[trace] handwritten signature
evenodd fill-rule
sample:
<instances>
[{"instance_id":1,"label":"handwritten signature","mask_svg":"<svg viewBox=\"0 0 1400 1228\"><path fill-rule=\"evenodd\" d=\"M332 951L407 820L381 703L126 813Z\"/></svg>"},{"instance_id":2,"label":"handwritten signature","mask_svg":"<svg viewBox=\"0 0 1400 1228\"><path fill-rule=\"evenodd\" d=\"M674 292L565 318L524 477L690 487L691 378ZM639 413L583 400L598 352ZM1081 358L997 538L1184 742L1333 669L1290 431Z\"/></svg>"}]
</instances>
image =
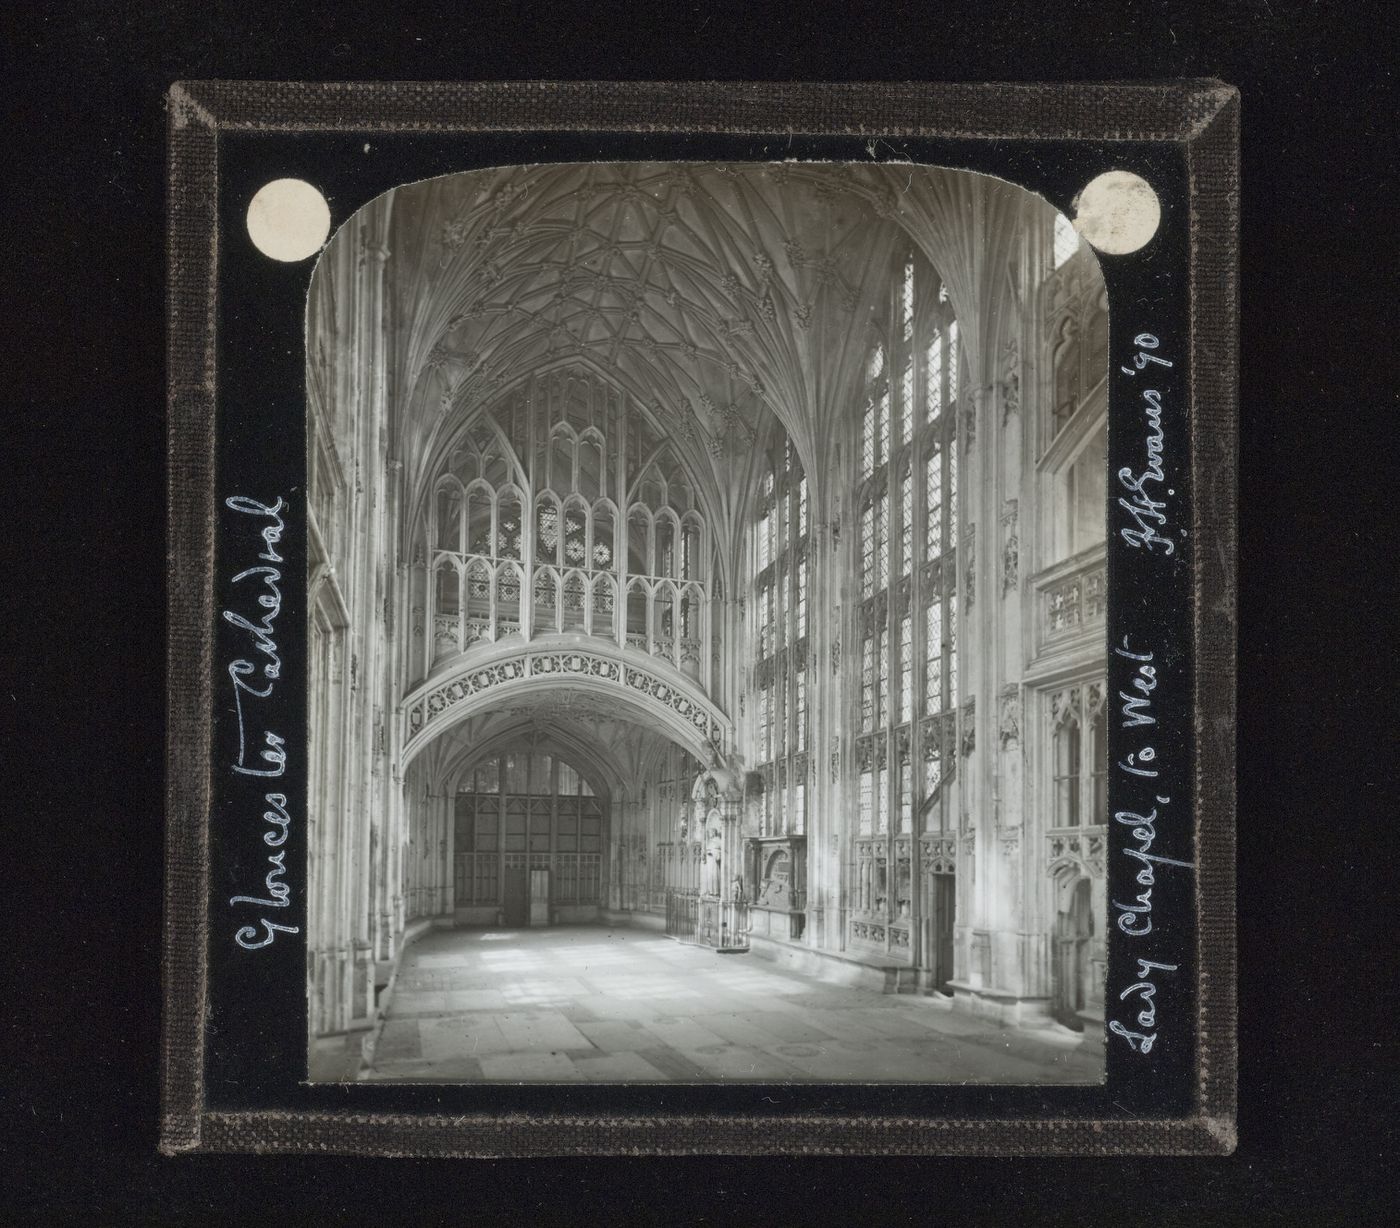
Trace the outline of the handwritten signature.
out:
<instances>
[{"instance_id":1,"label":"handwritten signature","mask_svg":"<svg viewBox=\"0 0 1400 1228\"><path fill-rule=\"evenodd\" d=\"M271 698L283 667L274 633L282 602L280 564L286 562L277 549L286 528L281 514L286 504L280 497L271 506L244 496L226 498L225 506L235 512L268 521L259 532L264 547L257 557L260 562L235 574L231 582L235 587L255 578L260 589L253 602L261 613L255 620L232 610L223 610L223 619L248 635L248 653L231 661L227 670L233 686L238 735L238 753L231 771L245 777L271 778L283 776L288 765L285 739L270 729L263 729L261 739L248 737L249 712L244 703ZM234 895L229 904L261 909L288 908L292 903L292 886L286 882L285 845L291 821L286 794L268 791L264 796L263 820L271 828L262 834L265 846L277 850L267 855L268 870L263 881L264 895ZM259 916L261 931L254 925L242 925L234 935L236 944L251 951L271 945L278 933L300 933L299 927L280 924ZM258 749L250 766L250 742Z\"/></svg>"},{"instance_id":2,"label":"handwritten signature","mask_svg":"<svg viewBox=\"0 0 1400 1228\"><path fill-rule=\"evenodd\" d=\"M1151 551L1159 545L1167 556L1175 553L1175 543L1160 532L1167 525L1166 500L1153 498L1146 488L1148 482L1160 484L1166 482L1162 461L1165 444L1165 434L1162 424L1162 393L1156 388L1145 388L1141 394L1149 430L1146 440L1147 466L1136 475L1130 467L1121 468L1117 475L1119 483L1128 493L1127 497L1120 496L1117 501L1133 520L1133 525L1120 529L1120 534L1130 545ZM1127 375L1134 375L1154 364L1167 368L1173 367L1173 362L1151 353L1161 344L1153 334L1142 333L1135 338L1134 344L1139 347L1133 358L1133 365L1120 367ZM1167 495L1174 495L1175 491L1168 489Z\"/></svg>"}]
</instances>

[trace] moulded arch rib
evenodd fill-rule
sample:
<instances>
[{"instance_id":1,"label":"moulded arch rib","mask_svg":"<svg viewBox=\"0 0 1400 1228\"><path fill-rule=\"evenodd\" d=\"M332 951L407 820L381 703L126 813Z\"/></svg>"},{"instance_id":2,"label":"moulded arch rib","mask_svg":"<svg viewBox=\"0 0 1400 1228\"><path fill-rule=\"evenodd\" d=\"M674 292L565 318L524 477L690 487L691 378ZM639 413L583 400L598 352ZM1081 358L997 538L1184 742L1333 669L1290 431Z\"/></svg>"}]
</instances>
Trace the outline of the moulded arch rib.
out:
<instances>
[{"instance_id":1,"label":"moulded arch rib","mask_svg":"<svg viewBox=\"0 0 1400 1228\"><path fill-rule=\"evenodd\" d=\"M657 727L703 762L713 761L732 744L732 722L690 678L652 657L593 641L586 647L577 646L567 638L552 636L523 646L517 645L483 654L474 653L413 691L401 705L402 770L443 733L472 716L518 698L563 687L595 694L610 701L641 723Z\"/></svg>"}]
</instances>

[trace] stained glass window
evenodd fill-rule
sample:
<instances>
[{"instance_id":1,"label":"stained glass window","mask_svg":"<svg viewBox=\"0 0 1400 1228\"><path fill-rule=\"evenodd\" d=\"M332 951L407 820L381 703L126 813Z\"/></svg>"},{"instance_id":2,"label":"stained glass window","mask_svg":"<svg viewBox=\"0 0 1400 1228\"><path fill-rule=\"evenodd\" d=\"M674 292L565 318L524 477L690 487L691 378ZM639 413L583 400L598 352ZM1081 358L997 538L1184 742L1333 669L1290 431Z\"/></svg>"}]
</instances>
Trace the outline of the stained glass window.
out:
<instances>
[{"instance_id":1,"label":"stained glass window","mask_svg":"<svg viewBox=\"0 0 1400 1228\"><path fill-rule=\"evenodd\" d=\"M889 569L888 495L882 490L876 497L874 523L876 568L874 582L876 592L882 590L888 585Z\"/></svg>"},{"instance_id":2,"label":"stained glass window","mask_svg":"<svg viewBox=\"0 0 1400 1228\"><path fill-rule=\"evenodd\" d=\"M946 479L947 496L944 503L947 546L950 550L956 546L958 538L958 471L956 430L949 430L945 473Z\"/></svg>"},{"instance_id":3,"label":"stained glass window","mask_svg":"<svg viewBox=\"0 0 1400 1228\"><path fill-rule=\"evenodd\" d=\"M943 402L943 344L941 332L936 332L926 352L925 383L925 406L927 422L932 423L941 413Z\"/></svg>"},{"instance_id":4,"label":"stained glass window","mask_svg":"<svg viewBox=\"0 0 1400 1228\"><path fill-rule=\"evenodd\" d=\"M945 643L945 658L947 678L947 707L951 709L957 706L958 698L957 617L956 591L950 589L947 595L946 609L947 615L947 625Z\"/></svg>"},{"instance_id":5,"label":"stained glass window","mask_svg":"<svg viewBox=\"0 0 1400 1228\"><path fill-rule=\"evenodd\" d=\"M883 466L889 459L890 437L890 392L887 385L881 392L876 405L876 461Z\"/></svg>"},{"instance_id":6,"label":"stained glass window","mask_svg":"<svg viewBox=\"0 0 1400 1228\"><path fill-rule=\"evenodd\" d=\"M915 789L936 790L941 780L943 714L955 709L956 658L955 633L957 461L959 414L944 411L956 407L960 380L958 328L946 290L917 253L908 253L894 265L886 326L872 350L867 372L870 377L860 427L862 496L858 543L861 596L860 728L872 735L870 828L888 832L891 810L901 831L913 829ZM915 780L915 761L924 761L922 780Z\"/></svg>"},{"instance_id":7,"label":"stained glass window","mask_svg":"<svg viewBox=\"0 0 1400 1228\"><path fill-rule=\"evenodd\" d=\"M889 663L888 642L886 634L882 628L875 636L877 662L876 668L874 708L876 725L882 724L885 718L889 676Z\"/></svg>"},{"instance_id":8,"label":"stained glass window","mask_svg":"<svg viewBox=\"0 0 1400 1228\"><path fill-rule=\"evenodd\" d=\"M901 536L900 562L902 575L907 576L911 573L913 561L913 484L910 471L906 470L900 478Z\"/></svg>"},{"instance_id":9,"label":"stained glass window","mask_svg":"<svg viewBox=\"0 0 1400 1228\"><path fill-rule=\"evenodd\" d=\"M544 561L556 562L559 539L558 530L558 510L550 504L539 506L537 514L537 535L536 556Z\"/></svg>"},{"instance_id":10,"label":"stained glass window","mask_svg":"<svg viewBox=\"0 0 1400 1228\"><path fill-rule=\"evenodd\" d=\"M498 509L497 540L497 557L519 561L521 557L521 512L519 503L514 497L504 496L500 501Z\"/></svg>"},{"instance_id":11,"label":"stained glass window","mask_svg":"<svg viewBox=\"0 0 1400 1228\"><path fill-rule=\"evenodd\" d=\"M906 749L901 752L899 768L899 787L900 793L898 811L899 831L904 832L910 831L912 824L913 798L912 781L912 766Z\"/></svg>"},{"instance_id":12,"label":"stained glass window","mask_svg":"<svg viewBox=\"0 0 1400 1228\"><path fill-rule=\"evenodd\" d=\"M945 313L939 319L927 348L925 401L928 408L924 445L923 494L925 560L932 565L923 574L921 600L924 606L923 649L923 711L931 716L954 708L953 686L956 670L954 591L956 583L955 547L957 538L956 496L958 427L957 414L943 414L944 407L955 407L958 389L958 324ZM937 770L937 748L924 747L926 770ZM935 784L925 779L926 790Z\"/></svg>"},{"instance_id":13,"label":"stained glass window","mask_svg":"<svg viewBox=\"0 0 1400 1228\"><path fill-rule=\"evenodd\" d=\"M1060 723L1055 731L1053 739L1055 827L1071 827L1080 825L1080 728L1077 716L1071 712Z\"/></svg>"},{"instance_id":14,"label":"stained glass window","mask_svg":"<svg viewBox=\"0 0 1400 1228\"><path fill-rule=\"evenodd\" d=\"M798 670L796 674L796 748L801 749L806 747L807 723L806 678L805 670Z\"/></svg>"},{"instance_id":15,"label":"stained glass window","mask_svg":"<svg viewBox=\"0 0 1400 1228\"><path fill-rule=\"evenodd\" d=\"M942 688L944 651L942 629L943 601L937 597L926 607L925 664L925 710L929 713L936 713L944 710L945 704Z\"/></svg>"},{"instance_id":16,"label":"stained glass window","mask_svg":"<svg viewBox=\"0 0 1400 1228\"><path fill-rule=\"evenodd\" d=\"M914 413L914 368L912 357L904 369L900 389L900 444L908 444L912 436Z\"/></svg>"},{"instance_id":17,"label":"stained glass window","mask_svg":"<svg viewBox=\"0 0 1400 1228\"><path fill-rule=\"evenodd\" d=\"M935 727L925 739L923 748L924 756L924 795L926 799L934 796L938 789L942 779L941 762L941 748Z\"/></svg>"},{"instance_id":18,"label":"stained glass window","mask_svg":"<svg viewBox=\"0 0 1400 1228\"><path fill-rule=\"evenodd\" d=\"M799 640L807 636L807 560L805 553L798 557L797 565L796 588L797 607L796 634Z\"/></svg>"},{"instance_id":19,"label":"stained glass window","mask_svg":"<svg viewBox=\"0 0 1400 1228\"><path fill-rule=\"evenodd\" d=\"M875 643L873 638L867 638L864 642L862 668L862 686L861 701L862 719L861 728L869 731L874 728L875 714Z\"/></svg>"},{"instance_id":20,"label":"stained glass window","mask_svg":"<svg viewBox=\"0 0 1400 1228\"><path fill-rule=\"evenodd\" d=\"M875 509L873 504L866 506L862 513L861 540L862 591L865 598L871 598L876 590L875 582L877 568L876 559Z\"/></svg>"},{"instance_id":21,"label":"stained glass window","mask_svg":"<svg viewBox=\"0 0 1400 1228\"><path fill-rule=\"evenodd\" d=\"M944 453L940 444L936 441L930 444L931 450L927 460L925 480L927 527L927 547L930 557L936 557L942 554L943 506L943 475Z\"/></svg>"},{"instance_id":22,"label":"stained glass window","mask_svg":"<svg viewBox=\"0 0 1400 1228\"><path fill-rule=\"evenodd\" d=\"M771 584L765 583L759 587L756 600L758 616L759 644L759 656L760 662L767 657L771 651L772 631L771 602L772 594Z\"/></svg>"},{"instance_id":23,"label":"stained glass window","mask_svg":"<svg viewBox=\"0 0 1400 1228\"><path fill-rule=\"evenodd\" d=\"M947 378L948 392L948 405L954 405L959 395L959 373L960 360L958 327L957 320L949 322L947 333L948 343Z\"/></svg>"},{"instance_id":24,"label":"stained glass window","mask_svg":"<svg viewBox=\"0 0 1400 1228\"><path fill-rule=\"evenodd\" d=\"M1073 685L1052 696L1051 771L1055 826L1105 825L1107 819L1107 710L1105 688L1101 682Z\"/></svg>"},{"instance_id":25,"label":"stained glass window","mask_svg":"<svg viewBox=\"0 0 1400 1228\"><path fill-rule=\"evenodd\" d=\"M762 497L755 513L754 600L758 603L755 743L757 770L773 773L773 778L786 781L793 773L807 737L808 583L806 536L808 529L807 487L797 451L790 439L785 439L762 483ZM765 805L774 832L790 831L803 820L795 813L797 793L785 784L766 798Z\"/></svg>"},{"instance_id":26,"label":"stained glass window","mask_svg":"<svg viewBox=\"0 0 1400 1228\"><path fill-rule=\"evenodd\" d=\"M587 554L586 540L587 524L585 516L574 512L567 512L564 517L565 534L564 551L564 561L566 566L581 566L586 562Z\"/></svg>"},{"instance_id":27,"label":"stained glass window","mask_svg":"<svg viewBox=\"0 0 1400 1228\"><path fill-rule=\"evenodd\" d=\"M900 697L898 719L900 723L908 723L912 715L912 668L913 664L912 619L907 613L900 622L899 641Z\"/></svg>"},{"instance_id":28,"label":"stained glass window","mask_svg":"<svg viewBox=\"0 0 1400 1228\"><path fill-rule=\"evenodd\" d=\"M900 288L900 311L902 340L907 343L912 337L914 322L914 290L915 276L914 263L912 255L906 259L902 273Z\"/></svg>"}]
</instances>

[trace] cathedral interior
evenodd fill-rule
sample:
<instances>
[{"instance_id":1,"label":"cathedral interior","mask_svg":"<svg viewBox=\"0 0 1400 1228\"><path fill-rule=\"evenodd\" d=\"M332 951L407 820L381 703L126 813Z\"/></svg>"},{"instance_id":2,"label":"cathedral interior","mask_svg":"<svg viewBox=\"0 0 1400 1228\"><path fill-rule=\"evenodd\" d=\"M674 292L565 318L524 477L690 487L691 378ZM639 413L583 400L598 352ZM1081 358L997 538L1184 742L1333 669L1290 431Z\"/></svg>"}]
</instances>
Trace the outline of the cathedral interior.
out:
<instances>
[{"instance_id":1,"label":"cathedral interior","mask_svg":"<svg viewBox=\"0 0 1400 1228\"><path fill-rule=\"evenodd\" d=\"M559 1054L598 1044L600 1078L733 1078L731 1042L760 1056L751 1077L843 1077L805 1062L803 1047L862 1037L811 994L857 995L864 1026L898 1040L883 1002L920 1010L949 1034L1040 1037L1083 1078L1101 1078L1106 904L1105 574L1107 298L1097 261L1062 215L1037 195L985 175L922 166L795 163L533 165L461 173L396 189L358 210L323 252L309 295L307 338L310 705L308 996L312 1077L385 1077L398 1044L405 1078L567 1078ZM433 1064L426 1020L500 1037L544 1023L531 1011L565 999L580 1006L564 1039L530 1041L536 1064ZM670 1059L637 1061L603 1006L651 979L672 995ZM707 979L753 998L753 1036L682 1035ZM915 1047L879 1069L902 1080L976 1077ZM774 1009L808 1002L813 1039Z\"/></svg>"}]
</instances>

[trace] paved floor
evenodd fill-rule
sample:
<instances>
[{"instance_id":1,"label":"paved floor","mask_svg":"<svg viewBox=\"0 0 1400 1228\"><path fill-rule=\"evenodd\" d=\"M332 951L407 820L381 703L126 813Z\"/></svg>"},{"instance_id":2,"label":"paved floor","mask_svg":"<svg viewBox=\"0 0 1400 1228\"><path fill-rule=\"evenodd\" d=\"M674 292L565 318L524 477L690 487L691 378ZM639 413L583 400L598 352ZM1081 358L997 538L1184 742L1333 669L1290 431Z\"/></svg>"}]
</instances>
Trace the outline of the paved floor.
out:
<instances>
[{"instance_id":1,"label":"paved floor","mask_svg":"<svg viewBox=\"0 0 1400 1228\"><path fill-rule=\"evenodd\" d=\"M892 1082L1087 1083L1103 1078L1103 1061L1082 1049L1078 1035L1063 1029L1009 1031L953 1010L942 996L887 995L820 982L751 955L722 955L645 931L594 927L561 927L542 930L469 930L432 932L408 948L367 1080L454 1082Z\"/></svg>"}]
</instances>

